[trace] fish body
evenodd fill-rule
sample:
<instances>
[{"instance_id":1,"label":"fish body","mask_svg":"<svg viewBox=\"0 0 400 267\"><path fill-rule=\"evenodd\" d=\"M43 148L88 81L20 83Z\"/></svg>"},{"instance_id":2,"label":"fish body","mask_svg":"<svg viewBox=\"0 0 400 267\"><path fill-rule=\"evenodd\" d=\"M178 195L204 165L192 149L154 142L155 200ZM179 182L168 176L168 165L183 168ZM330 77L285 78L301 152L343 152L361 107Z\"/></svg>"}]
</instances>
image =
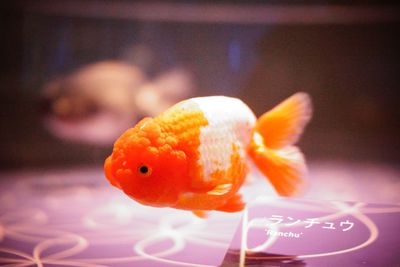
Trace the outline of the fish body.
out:
<instances>
[{"instance_id":1,"label":"fish body","mask_svg":"<svg viewBox=\"0 0 400 267\"><path fill-rule=\"evenodd\" d=\"M134 127L126 131L115 143L112 155L106 159L104 167L106 176L111 184L121 189L129 196L142 204L160 207L169 207L193 211L197 216L204 217L206 211L215 210L232 212L241 211L244 207L239 190L245 181L249 171L249 164L251 160L271 182L280 195L292 195L302 186L307 169L302 154L294 145L311 117L311 104L309 96L304 93L297 93L258 119L247 105L237 98L218 96L191 98L178 103L154 118L145 118Z\"/></svg>"}]
</instances>

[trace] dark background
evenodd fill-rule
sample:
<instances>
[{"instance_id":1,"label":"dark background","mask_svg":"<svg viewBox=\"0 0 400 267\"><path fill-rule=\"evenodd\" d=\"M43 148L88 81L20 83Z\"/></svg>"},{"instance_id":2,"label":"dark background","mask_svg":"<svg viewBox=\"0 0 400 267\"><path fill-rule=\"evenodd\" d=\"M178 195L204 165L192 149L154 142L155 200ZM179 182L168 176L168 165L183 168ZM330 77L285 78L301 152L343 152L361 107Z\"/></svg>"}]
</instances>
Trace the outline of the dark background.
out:
<instances>
[{"instance_id":1,"label":"dark background","mask_svg":"<svg viewBox=\"0 0 400 267\"><path fill-rule=\"evenodd\" d=\"M62 6L66 1L37 1L43 5L36 5L34 1L18 1L1 5L0 90L0 168L5 169L63 167L74 165L99 165L112 149L65 142L54 137L43 128L39 108L40 90L45 82L60 75L67 74L80 66L101 60L120 59L131 45L140 44L149 47L156 53L158 60L148 75L177 64L183 64L193 70L198 87L197 95L223 94L242 98L259 115L295 92L304 90L312 96L315 108L313 119L301 141L300 145L310 160L338 159L344 161L382 162L398 166L400 146L399 108L400 42L400 20L395 2L359 1L349 4L345 1L282 2L272 1L258 1L242 2L224 1L219 5L263 7L267 4L285 8L296 5L305 6L304 13L299 19L294 15L292 20L261 23L208 21L185 21L169 20L164 18L147 20L140 17L111 15L106 12L121 3L129 6L133 1L84 1L100 11L94 13L79 7L80 1L73 1L78 13L51 10L51 4ZM338 5L350 12L350 19L343 19L340 15L330 15L331 20L301 21L303 17L307 18L307 8L319 6L329 7ZM203 5L212 6L213 1L172 1L172 5L196 8ZM361 17L356 13L366 7L378 10ZM388 17L378 15L381 9L390 10Z\"/></svg>"}]
</instances>

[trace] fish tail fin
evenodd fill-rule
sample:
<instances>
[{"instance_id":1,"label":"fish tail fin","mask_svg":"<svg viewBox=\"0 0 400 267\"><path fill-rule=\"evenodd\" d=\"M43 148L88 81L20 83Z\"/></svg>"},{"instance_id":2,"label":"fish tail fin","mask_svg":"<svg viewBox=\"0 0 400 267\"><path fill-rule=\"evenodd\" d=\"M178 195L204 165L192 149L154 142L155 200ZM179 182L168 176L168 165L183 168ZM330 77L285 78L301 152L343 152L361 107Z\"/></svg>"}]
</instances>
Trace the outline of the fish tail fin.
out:
<instances>
[{"instance_id":1,"label":"fish tail fin","mask_svg":"<svg viewBox=\"0 0 400 267\"><path fill-rule=\"evenodd\" d=\"M249 153L259 170L269 179L276 190L281 195L288 196L293 195L303 190L305 185L305 178L307 175L307 167L303 155L299 149L294 145L298 140L310 118L312 113L312 107L310 97L305 93L297 93L284 101L276 107L262 115L258 120L255 127L252 141L249 147Z\"/></svg>"},{"instance_id":2,"label":"fish tail fin","mask_svg":"<svg viewBox=\"0 0 400 267\"><path fill-rule=\"evenodd\" d=\"M302 154L298 148L294 146L290 146L280 150L273 150L263 146L252 145L256 147L251 150L250 155L258 168L270 181L275 189L280 195L287 196L291 196L303 191L306 184L304 179L307 175L307 167Z\"/></svg>"}]
</instances>

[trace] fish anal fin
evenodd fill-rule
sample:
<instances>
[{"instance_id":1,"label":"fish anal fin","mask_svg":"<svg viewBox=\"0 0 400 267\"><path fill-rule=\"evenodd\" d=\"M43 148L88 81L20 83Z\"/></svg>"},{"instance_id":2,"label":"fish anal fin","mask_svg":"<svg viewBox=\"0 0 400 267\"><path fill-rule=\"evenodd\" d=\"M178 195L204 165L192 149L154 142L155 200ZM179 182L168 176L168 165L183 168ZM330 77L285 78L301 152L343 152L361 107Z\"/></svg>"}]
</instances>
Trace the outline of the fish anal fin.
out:
<instances>
[{"instance_id":1,"label":"fish anal fin","mask_svg":"<svg viewBox=\"0 0 400 267\"><path fill-rule=\"evenodd\" d=\"M228 200L225 204L217 208L216 210L220 211L229 212L238 212L244 209L245 205L245 204L242 199L242 196L239 194L235 194L234 196L229 199Z\"/></svg>"},{"instance_id":2,"label":"fish anal fin","mask_svg":"<svg viewBox=\"0 0 400 267\"><path fill-rule=\"evenodd\" d=\"M228 183L230 184L222 184L215 187L211 190L206 193L209 195L223 195L231 191L232 187L232 184Z\"/></svg>"},{"instance_id":3,"label":"fish anal fin","mask_svg":"<svg viewBox=\"0 0 400 267\"><path fill-rule=\"evenodd\" d=\"M301 92L295 94L284 101L271 110L265 113L258 119L255 130L264 138L264 143L267 148L278 149L290 145L295 144L298 140L306 125L309 121L312 115L312 107L311 100L308 94Z\"/></svg>"},{"instance_id":4,"label":"fish anal fin","mask_svg":"<svg viewBox=\"0 0 400 267\"><path fill-rule=\"evenodd\" d=\"M192 213L198 217L204 219L208 217L208 212L207 212L203 210L193 210Z\"/></svg>"}]
</instances>

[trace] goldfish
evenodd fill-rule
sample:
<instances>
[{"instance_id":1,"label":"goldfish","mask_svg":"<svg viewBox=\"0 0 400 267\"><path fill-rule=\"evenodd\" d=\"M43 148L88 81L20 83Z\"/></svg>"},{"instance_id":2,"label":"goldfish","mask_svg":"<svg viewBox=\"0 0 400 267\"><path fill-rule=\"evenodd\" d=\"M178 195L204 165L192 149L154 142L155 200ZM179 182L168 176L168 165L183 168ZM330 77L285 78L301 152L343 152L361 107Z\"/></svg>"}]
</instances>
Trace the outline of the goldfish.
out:
<instances>
[{"instance_id":1,"label":"goldfish","mask_svg":"<svg viewBox=\"0 0 400 267\"><path fill-rule=\"evenodd\" d=\"M306 93L300 92L293 95L257 118L250 108L241 99L225 96L217 96L197 97L184 100L174 105L155 117L148 117L143 119L133 127L125 131L115 142L112 153L105 161L104 166L105 176L111 184L139 203L155 207L168 207L190 211L200 217L207 217L209 211L238 212L244 209L245 205L239 190L245 183L252 161L280 195L289 196L296 194L304 187L307 174L307 168L303 154L295 145L312 115L311 97Z\"/></svg>"},{"instance_id":2,"label":"goldfish","mask_svg":"<svg viewBox=\"0 0 400 267\"><path fill-rule=\"evenodd\" d=\"M183 67L176 67L164 70L150 78L140 66L123 61L113 60L106 60L83 66L74 71L70 74L51 80L44 85L42 91L41 107L44 126L50 133L59 138L78 143L85 143L100 147L109 147L122 132L145 116L155 116L176 102L187 98L192 95L196 87L190 71Z\"/></svg>"}]
</instances>

